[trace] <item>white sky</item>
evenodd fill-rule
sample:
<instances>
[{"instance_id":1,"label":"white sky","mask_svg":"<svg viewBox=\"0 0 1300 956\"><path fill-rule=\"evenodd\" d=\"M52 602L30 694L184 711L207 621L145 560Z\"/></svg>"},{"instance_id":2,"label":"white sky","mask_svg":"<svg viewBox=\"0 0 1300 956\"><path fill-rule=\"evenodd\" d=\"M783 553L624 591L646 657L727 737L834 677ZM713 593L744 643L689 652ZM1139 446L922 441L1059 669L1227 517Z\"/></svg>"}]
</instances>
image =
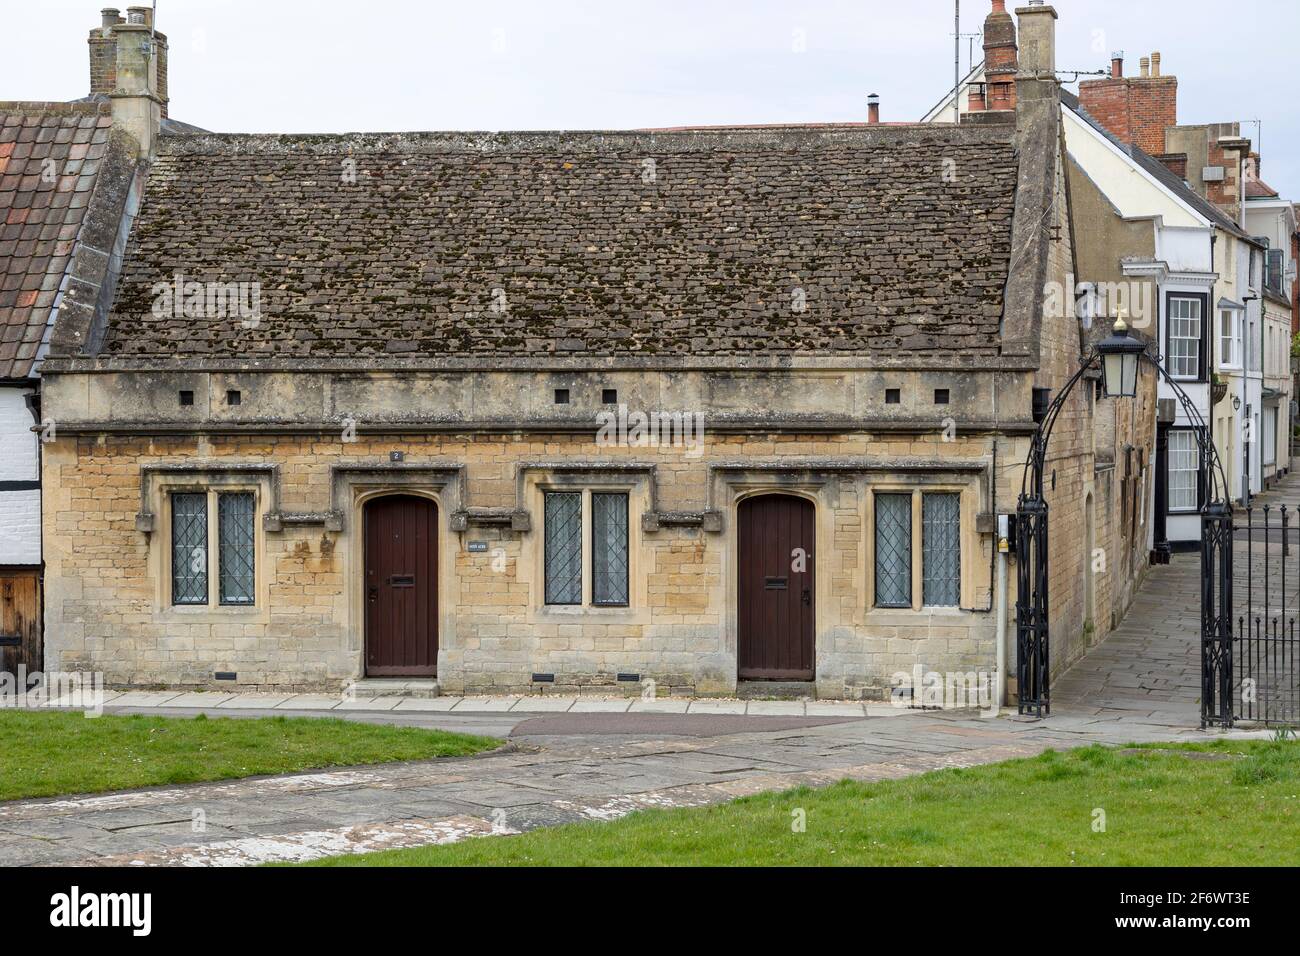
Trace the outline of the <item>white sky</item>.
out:
<instances>
[{"instance_id":1,"label":"white sky","mask_svg":"<svg viewBox=\"0 0 1300 956\"><path fill-rule=\"evenodd\" d=\"M950 88L953 69L953 0L363 0L158 0L158 28L170 38L171 116L215 131L274 132L629 128L696 124L863 120L867 92L880 93L884 120L916 120ZM1126 50L1129 73L1137 73L1139 57L1157 49L1163 53L1164 72L1179 76L1180 123L1243 121L1243 134L1257 140L1256 119L1262 122L1263 178L1290 198L1300 198L1300 109L1294 61L1300 3L1288 0L1058 0L1058 67L1062 70L1103 70L1113 48ZM26 0L5 4L0 65L0 99L70 100L88 92L86 35L98 22L103 0ZM980 30L990 0L962 0L964 33Z\"/></svg>"}]
</instances>

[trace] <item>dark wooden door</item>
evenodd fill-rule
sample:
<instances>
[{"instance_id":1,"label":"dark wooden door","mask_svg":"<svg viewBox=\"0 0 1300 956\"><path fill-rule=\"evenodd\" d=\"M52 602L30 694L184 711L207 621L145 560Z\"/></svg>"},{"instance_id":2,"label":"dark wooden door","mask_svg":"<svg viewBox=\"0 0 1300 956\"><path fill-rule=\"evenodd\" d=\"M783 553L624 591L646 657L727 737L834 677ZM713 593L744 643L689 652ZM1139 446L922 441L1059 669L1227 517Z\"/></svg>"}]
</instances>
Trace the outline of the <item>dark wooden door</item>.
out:
<instances>
[{"instance_id":1,"label":"dark wooden door","mask_svg":"<svg viewBox=\"0 0 1300 956\"><path fill-rule=\"evenodd\" d=\"M738 526L738 656L739 678L755 680L813 680L814 674L815 551L814 505L803 499L779 494L748 499L740 504Z\"/></svg>"},{"instance_id":2,"label":"dark wooden door","mask_svg":"<svg viewBox=\"0 0 1300 956\"><path fill-rule=\"evenodd\" d=\"M0 568L0 671L16 675L21 664L29 675L43 671L42 646L41 579L37 569Z\"/></svg>"},{"instance_id":3,"label":"dark wooden door","mask_svg":"<svg viewBox=\"0 0 1300 956\"><path fill-rule=\"evenodd\" d=\"M391 496L372 500L364 508L365 546L366 674L376 676L436 676L437 648L437 507L431 500L410 496Z\"/></svg>"}]
</instances>

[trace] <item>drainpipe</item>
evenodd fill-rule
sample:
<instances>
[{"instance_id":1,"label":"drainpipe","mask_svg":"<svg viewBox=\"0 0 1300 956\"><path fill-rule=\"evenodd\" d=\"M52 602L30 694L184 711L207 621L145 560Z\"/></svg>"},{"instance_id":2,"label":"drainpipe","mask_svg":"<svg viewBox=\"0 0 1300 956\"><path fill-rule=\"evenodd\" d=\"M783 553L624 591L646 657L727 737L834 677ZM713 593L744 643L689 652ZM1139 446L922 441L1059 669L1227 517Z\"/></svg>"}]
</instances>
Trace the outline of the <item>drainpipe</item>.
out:
<instances>
[{"instance_id":1,"label":"drainpipe","mask_svg":"<svg viewBox=\"0 0 1300 956\"><path fill-rule=\"evenodd\" d=\"M1006 705L1007 696L1008 595L1009 579L1008 565L1009 547L1009 515L997 515L997 557L996 652L997 685L996 706L1000 708Z\"/></svg>"}]
</instances>

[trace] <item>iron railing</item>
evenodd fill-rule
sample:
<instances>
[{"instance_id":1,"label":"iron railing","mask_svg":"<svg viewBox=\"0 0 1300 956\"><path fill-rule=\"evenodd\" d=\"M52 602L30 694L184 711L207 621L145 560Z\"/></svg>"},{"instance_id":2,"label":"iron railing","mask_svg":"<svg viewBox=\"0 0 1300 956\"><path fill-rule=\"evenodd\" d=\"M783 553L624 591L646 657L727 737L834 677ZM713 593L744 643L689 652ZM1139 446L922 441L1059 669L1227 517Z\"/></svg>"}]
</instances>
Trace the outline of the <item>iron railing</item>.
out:
<instances>
[{"instance_id":1,"label":"iron railing","mask_svg":"<svg viewBox=\"0 0 1300 956\"><path fill-rule=\"evenodd\" d=\"M1300 726L1300 552L1300 507L1266 506L1246 508L1238 543L1243 544L1236 562L1238 610L1234 623L1232 706L1234 719L1272 726Z\"/></svg>"}]
</instances>

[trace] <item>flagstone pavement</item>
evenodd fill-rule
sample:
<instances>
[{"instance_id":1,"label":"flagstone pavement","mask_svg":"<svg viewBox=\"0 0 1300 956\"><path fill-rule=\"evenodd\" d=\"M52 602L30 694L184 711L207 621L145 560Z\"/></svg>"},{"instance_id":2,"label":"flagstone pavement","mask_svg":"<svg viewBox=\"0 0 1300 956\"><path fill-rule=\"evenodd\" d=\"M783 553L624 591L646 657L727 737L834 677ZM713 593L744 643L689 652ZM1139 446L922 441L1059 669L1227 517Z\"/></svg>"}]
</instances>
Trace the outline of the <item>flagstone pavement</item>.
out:
<instances>
[{"instance_id":1,"label":"flagstone pavement","mask_svg":"<svg viewBox=\"0 0 1300 956\"><path fill-rule=\"evenodd\" d=\"M1121 628L1055 684L1052 716L1041 721L1008 714L987 718L974 711L912 711L883 705L788 701L605 701L582 698L275 698L240 695L125 694L107 701L107 712L252 717L287 712L482 733L507 738L502 749L479 757L405 763L92 795L0 803L0 865L243 865L447 842L584 820L609 820L642 808L707 805L758 792L851 779L869 781L899 778L940 768L971 766L1091 744L1200 739L1195 557L1155 570Z\"/></svg>"}]
</instances>

